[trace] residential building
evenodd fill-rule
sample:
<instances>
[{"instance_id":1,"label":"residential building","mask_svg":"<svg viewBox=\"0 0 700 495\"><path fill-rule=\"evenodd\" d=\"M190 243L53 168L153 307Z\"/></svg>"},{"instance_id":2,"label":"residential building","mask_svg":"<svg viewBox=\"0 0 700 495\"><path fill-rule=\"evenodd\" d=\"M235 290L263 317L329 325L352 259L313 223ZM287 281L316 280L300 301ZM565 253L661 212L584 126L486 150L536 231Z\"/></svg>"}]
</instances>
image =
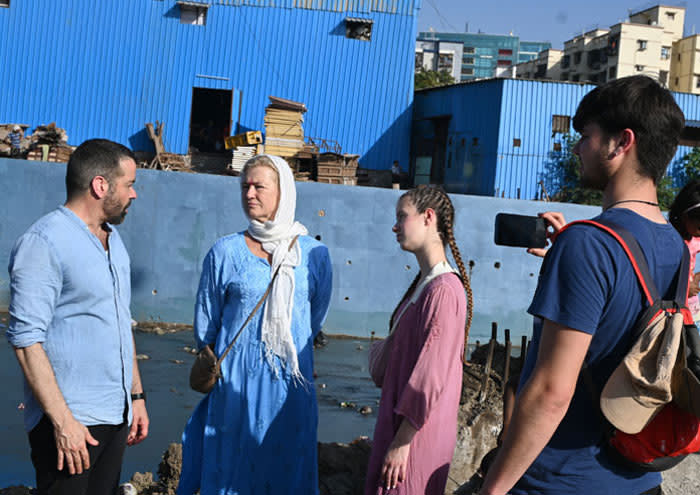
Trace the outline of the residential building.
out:
<instances>
[{"instance_id":1,"label":"residential building","mask_svg":"<svg viewBox=\"0 0 700 495\"><path fill-rule=\"evenodd\" d=\"M511 77L512 68L521 61L536 57L540 51L550 48L551 44L547 42L532 42L520 41L519 37L511 35L496 35L480 33L456 33L420 32L416 44L416 55L417 61L422 57L425 61L425 43L433 41L441 43L439 50L443 51L443 43L461 44L462 48L461 68L460 76L455 78L458 81L467 81L477 79L496 77ZM418 70L418 61L416 66ZM453 53L457 53L456 49Z\"/></svg>"},{"instance_id":2,"label":"residential building","mask_svg":"<svg viewBox=\"0 0 700 495\"><path fill-rule=\"evenodd\" d=\"M415 70L417 73L420 69L435 71L445 71L451 75L455 81L461 81L463 43L458 43L436 40L423 40L419 39L416 41L415 62Z\"/></svg>"},{"instance_id":3,"label":"residential building","mask_svg":"<svg viewBox=\"0 0 700 495\"><path fill-rule=\"evenodd\" d=\"M595 87L591 84L553 81L495 78L417 91L414 103L411 160L411 170L416 184L425 183L442 183L448 192L519 199L542 199L553 165L567 150L567 135L573 134L572 119L583 96ZM700 146L700 95L672 93L686 118L686 126L677 152L668 169L669 174L675 176L681 159L695 146Z\"/></svg>"},{"instance_id":4,"label":"residential building","mask_svg":"<svg viewBox=\"0 0 700 495\"><path fill-rule=\"evenodd\" d=\"M700 94L700 35L693 35L678 41L674 42L672 52L670 88L675 91L688 92L686 93Z\"/></svg>"},{"instance_id":5,"label":"residential building","mask_svg":"<svg viewBox=\"0 0 700 495\"><path fill-rule=\"evenodd\" d=\"M304 136L337 142L344 152L361 155L360 162L364 168L387 169L394 159L407 164L414 88L414 50L420 1L404 0L379 4L368 2L310 2L295 0L120 1L116 0L21 0L0 9L0 46L13 48L0 65L0 122L19 122L35 126L53 122L66 129L71 145L99 135L125 144L137 151L154 151L144 126L146 122L164 121L164 143L167 151L184 154L201 132L218 136L253 130L264 130L263 120L269 95L303 102L309 110L304 116Z\"/></svg>"},{"instance_id":6,"label":"residential building","mask_svg":"<svg viewBox=\"0 0 700 495\"><path fill-rule=\"evenodd\" d=\"M560 63L548 65L544 76L541 70L533 72L531 64L525 63L515 67L516 77L582 82L602 83L612 79L638 74L648 75L668 87L671 79L671 61L674 44L683 38L683 31L685 8L659 5L630 14L628 21L615 24L608 29L594 29L577 36L565 42Z\"/></svg>"}]
</instances>

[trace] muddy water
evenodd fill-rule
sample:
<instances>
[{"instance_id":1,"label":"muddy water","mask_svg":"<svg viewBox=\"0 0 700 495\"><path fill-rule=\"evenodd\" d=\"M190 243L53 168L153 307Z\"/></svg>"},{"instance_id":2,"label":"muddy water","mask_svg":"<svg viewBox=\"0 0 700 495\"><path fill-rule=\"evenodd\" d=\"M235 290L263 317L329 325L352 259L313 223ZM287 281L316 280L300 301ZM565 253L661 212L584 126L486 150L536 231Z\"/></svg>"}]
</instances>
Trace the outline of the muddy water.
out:
<instances>
[{"instance_id":1,"label":"muddy water","mask_svg":"<svg viewBox=\"0 0 700 495\"><path fill-rule=\"evenodd\" d=\"M124 461L122 476L125 481L136 471L156 471L161 456L170 442L179 441L184 424L202 396L188 388L188 374L193 357L182 348L193 345L191 331L163 335L135 332L137 352L150 357L140 361L140 368L148 398L148 410L151 421L150 437L140 445L128 448ZM320 414L318 433L320 442L348 441L359 436L372 434L380 391L372 383L367 374L367 341L339 339L332 338L326 347L315 351L317 377L316 382ZM4 338L0 338L0 374L5 392L0 402L0 487L16 484L34 485L34 473L30 462L28 445L22 422L22 411L18 409L23 397L21 373L11 348ZM362 415L358 410L367 405L373 410L370 415ZM0 326L7 323L1 319L6 315L0 315ZM341 402L350 407L340 407ZM0 331L4 335L4 325Z\"/></svg>"}]
</instances>

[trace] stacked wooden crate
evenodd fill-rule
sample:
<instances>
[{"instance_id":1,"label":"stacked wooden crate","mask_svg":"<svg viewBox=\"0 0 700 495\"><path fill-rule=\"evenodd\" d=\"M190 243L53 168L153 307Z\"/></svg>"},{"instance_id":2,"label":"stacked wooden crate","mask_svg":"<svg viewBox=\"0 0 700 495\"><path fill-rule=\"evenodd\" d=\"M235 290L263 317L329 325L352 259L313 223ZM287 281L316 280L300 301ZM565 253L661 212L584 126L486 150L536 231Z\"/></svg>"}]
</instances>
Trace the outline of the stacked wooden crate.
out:
<instances>
[{"instance_id":1,"label":"stacked wooden crate","mask_svg":"<svg viewBox=\"0 0 700 495\"><path fill-rule=\"evenodd\" d=\"M238 146L233 149L231 165L230 163L228 169L236 173L240 173L242 170L246 162L255 156L263 153L263 146L258 144L257 145L245 146Z\"/></svg>"},{"instance_id":2,"label":"stacked wooden crate","mask_svg":"<svg viewBox=\"0 0 700 495\"><path fill-rule=\"evenodd\" d=\"M317 182L333 184L354 185L358 184L356 175L358 164L359 155L342 154L332 153L321 153L317 159Z\"/></svg>"},{"instance_id":3,"label":"stacked wooden crate","mask_svg":"<svg viewBox=\"0 0 700 495\"><path fill-rule=\"evenodd\" d=\"M265 152L269 154L284 157L292 157L304 148L303 115L307 110L303 103L270 96L270 103L266 108L264 120L265 126Z\"/></svg>"}]
</instances>

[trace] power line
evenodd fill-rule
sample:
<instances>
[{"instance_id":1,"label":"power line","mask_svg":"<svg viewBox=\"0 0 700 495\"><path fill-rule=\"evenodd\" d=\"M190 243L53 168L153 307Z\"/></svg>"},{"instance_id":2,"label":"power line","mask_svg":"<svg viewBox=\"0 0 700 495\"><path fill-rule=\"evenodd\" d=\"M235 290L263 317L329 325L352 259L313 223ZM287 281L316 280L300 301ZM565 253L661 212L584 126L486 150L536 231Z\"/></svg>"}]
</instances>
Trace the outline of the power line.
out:
<instances>
[{"instance_id":1,"label":"power line","mask_svg":"<svg viewBox=\"0 0 700 495\"><path fill-rule=\"evenodd\" d=\"M459 30L450 23L442 14L433 0L427 0L428 2L435 11L438 16L440 19L442 24L445 25L450 28L455 32L459 32Z\"/></svg>"}]
</instances>

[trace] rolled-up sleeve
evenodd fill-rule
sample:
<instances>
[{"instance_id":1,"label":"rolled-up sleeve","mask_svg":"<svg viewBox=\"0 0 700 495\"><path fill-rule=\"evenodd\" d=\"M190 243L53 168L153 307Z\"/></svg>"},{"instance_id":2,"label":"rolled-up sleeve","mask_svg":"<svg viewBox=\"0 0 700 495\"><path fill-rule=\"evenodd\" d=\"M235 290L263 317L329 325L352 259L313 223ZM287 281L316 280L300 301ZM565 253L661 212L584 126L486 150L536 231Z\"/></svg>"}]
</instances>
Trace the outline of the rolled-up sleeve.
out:
<instances>
[{"instance_id":1,"label":"rolled-up sleeve","mask_svg":"<svg viewBox=\"0 0 700 495\"><path fill-rule=\"evenodd\" d=\"M60 264L50 243L38 233L29 233L22 236L17 242L11 254L9 266L10 282L10 322L6 333L9 343L16 348L22 348L45 342L47 329L51 323L62 286L62 273Z\"/></svg>"}]
</instances>

